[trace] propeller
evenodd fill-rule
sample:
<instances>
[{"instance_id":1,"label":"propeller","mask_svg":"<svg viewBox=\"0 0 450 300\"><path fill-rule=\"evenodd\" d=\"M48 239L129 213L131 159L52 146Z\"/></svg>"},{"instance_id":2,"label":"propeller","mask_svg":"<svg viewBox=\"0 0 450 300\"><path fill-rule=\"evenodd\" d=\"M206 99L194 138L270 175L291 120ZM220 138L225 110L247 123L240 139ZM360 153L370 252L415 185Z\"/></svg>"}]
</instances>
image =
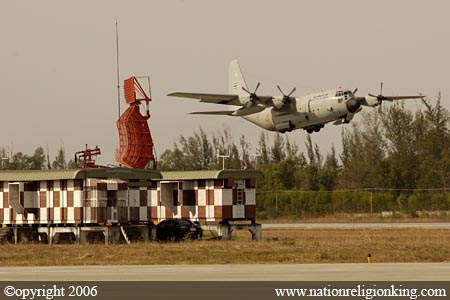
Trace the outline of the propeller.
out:
<instances>
[{"instance_id":1,"label":"propeller","mask_svg":"<svg viewBox=\"0 0 450 300\"><path fill-rule=\"evenodd\" d=\"M380 94L378 95L374 95L370 93L368 94L369 96L377 98L380 101L385 100L386 97L382 95L383 86L383 82L381 82L380 85Z\"/></svg>"},{"instance_id":2,"label":"propeller","mask_svg":"<svg viewBox=\"0 0 450 300\"><path fill-rule=\"evenodd\" d=\"M296 91L296 87L293 88L290 93L286 95L282 90L278 84L277 86L278 90L282 93L283 97L282 101L284 105L287 104L291 103L291 99L290 96Z\"/></svg>"},{"instance_id":3,"label":"propeller","mask_svg":"<svg viewBox=\"0 0 450 300\"><path fill-rule=\"evenodd\" d=\"M382 111L382 105L381 105L383 100L389 100L388 98L382 95L383 86L383 82L381 82L380 85L380 94L376 95L374 95L370 93L368 95L372 97L377 98L379 105L379 107L378 112L381 113Z\"/></svg>"},{"instance_id":4,"label":"propeller","mask_svg":"<svg viewBox=\"0 0 450 300\"><path fill-rule=\"evenodd\" d=\"M242 89L250 95L250 102L254 102L254 101L259 99L259 98L256 94L256 92L258 89L260 85L260 82L258 82L254 90L254 92L250 92L248 89L243 86L242 85Z\"/></svg>"}]
</instances>

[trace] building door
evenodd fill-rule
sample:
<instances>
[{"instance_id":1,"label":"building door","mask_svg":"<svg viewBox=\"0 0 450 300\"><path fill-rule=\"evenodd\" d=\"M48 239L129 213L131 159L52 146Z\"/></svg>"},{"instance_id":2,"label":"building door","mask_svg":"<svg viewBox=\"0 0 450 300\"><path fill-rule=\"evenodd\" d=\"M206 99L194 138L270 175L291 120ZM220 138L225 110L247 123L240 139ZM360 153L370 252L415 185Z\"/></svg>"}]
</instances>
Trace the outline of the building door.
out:
<instances>
[{"instance_id":1,"label":"building door","mask_svg":"<svg viewBox=\"0 0 450 300\"><path fill-rule=\"evenodd\" d=\"M236 180L235 183L235 195L236 195L233 207L233 218L239 219L241 218L245 218L245 196L244 181L242 180Z\"/></svg>"}]
</instances>

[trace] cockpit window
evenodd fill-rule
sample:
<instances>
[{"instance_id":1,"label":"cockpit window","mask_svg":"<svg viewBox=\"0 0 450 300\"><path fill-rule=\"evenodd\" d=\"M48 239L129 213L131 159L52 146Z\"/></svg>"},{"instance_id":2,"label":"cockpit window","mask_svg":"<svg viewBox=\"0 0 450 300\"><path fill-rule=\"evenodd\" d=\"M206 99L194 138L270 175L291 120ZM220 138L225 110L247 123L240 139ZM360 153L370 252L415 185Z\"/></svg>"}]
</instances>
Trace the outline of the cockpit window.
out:
<instances>
[{"instance_id":1,"label":"cockpit window","mask_svg":"<svg viewBox=\"0 0 450 300\"><path fill-rule=\"evenodd\" d=\"M344 90L346 91L337 91L335 95L336 97L347 96L351 96L352 94L352 92L348 90Z\"/></svg>"}]
</instances>

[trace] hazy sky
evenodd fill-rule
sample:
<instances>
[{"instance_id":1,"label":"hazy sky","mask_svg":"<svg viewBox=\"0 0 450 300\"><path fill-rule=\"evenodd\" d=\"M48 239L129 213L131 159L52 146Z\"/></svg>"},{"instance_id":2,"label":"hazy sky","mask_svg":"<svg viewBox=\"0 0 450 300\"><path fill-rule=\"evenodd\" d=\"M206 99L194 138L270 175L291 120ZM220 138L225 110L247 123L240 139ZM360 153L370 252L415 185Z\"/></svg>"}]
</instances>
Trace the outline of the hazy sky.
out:
<instances>
[{"instance_id":1,"label":"hazy sky","mask_svg":"<svg viewBox=\"0 0 450 300\"><path fill-rule=\"evenodd\" d=\"M188 115L191 111L222 109L223 107L198 103L194 100L166 97L167 93L177 91L227 93L228 61L239 58L250 90L260 81L260 94L279 94L276 88L278 83L287 91L295 86L299 95L340 86L351 89L359 88L358 94L378 93L380 80L385 82L385 94L414 94L422 92L434 100L438 92L442 92L444 104L449 110L450 58L450 1L297 1L213 1L209 0L161 1L79 1L43 0L39 1L3 1L0 5L0 91L1 95L0 146L30 154L39 146L48 147L52 158L63 143L69 158L86 144L100 146L102 150L101 163L114 163L114 152L118 148L115 20L119 21L120 39L120 81L132 75L150 75L152 79L152 94L150 127L158 154L171 147L180 135L190 135L201 126L209 132L217 132L226 127L237 137L244 133L257 149L256 142L262 129L242 119L229 117ZM341 127L330 124L312 138L325 153L333 142L339 150ZM289 133L289 138L303 147L306 135L302 129ZM408 107L420 108L420 101L412 100Z\"/></svg>"}]
</instances>

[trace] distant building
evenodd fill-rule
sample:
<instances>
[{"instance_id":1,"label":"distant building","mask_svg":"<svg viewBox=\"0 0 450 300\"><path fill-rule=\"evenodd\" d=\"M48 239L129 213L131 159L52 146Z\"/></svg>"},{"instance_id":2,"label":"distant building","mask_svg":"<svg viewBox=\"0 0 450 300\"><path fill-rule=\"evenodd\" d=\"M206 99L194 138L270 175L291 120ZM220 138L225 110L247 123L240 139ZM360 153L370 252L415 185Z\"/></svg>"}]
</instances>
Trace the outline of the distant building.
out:
<instances>
[{"instance_id":1,"label":"distant building","mask_svg":"<svg viewBox=\"0 0 450 300\"><path fill-rule=\"evenodd\" d=\"M158 181L158 196L157 201L152 200L151 206L152 210L151 216L153 220L158 220L170 218L187 218L200 221L220 222L230 220L249 220L254 221L256 217L256 179L262 178L262 173L254 170L222 170L220 171L186 171L162 172L162 179Z\"/></svg>"}]
</instances>

